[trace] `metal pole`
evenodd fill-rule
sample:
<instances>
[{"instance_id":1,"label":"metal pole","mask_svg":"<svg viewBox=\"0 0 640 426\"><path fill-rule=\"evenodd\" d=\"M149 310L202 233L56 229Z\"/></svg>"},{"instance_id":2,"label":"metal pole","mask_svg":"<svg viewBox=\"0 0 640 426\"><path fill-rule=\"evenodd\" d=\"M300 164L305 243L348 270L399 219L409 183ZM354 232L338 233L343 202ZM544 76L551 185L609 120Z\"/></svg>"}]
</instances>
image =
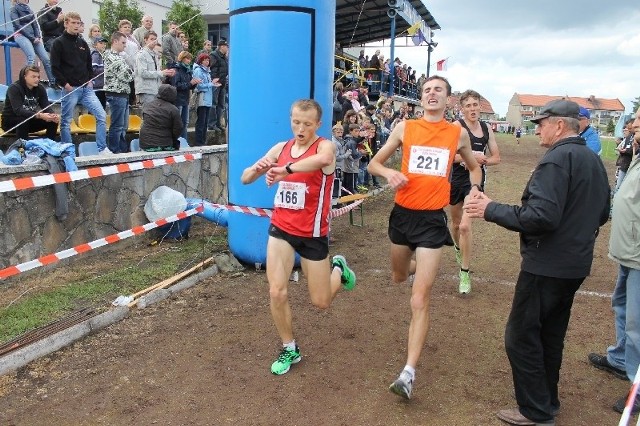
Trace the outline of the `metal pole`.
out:
<instances>
[{"instance_id":1,"label":"metal pole","mask_svg":"<svg viewBox=\"0 0 640 426\"><path fill-rule=\"evenodd\" d=\"M427 70L426 77L428 78L430 75L430 69L431 53L433 49L430 42L428 44L428 55Z\"/></svg>"},{"instance_id":2,"label":"metal pole","mask_svg":"<svg viewBox=\"0 0 640 426\"><path fill-rule=\"evenodd\" d=\"M389 97L393 96L394 87L395 67L394 48L395 44L396 24L396 17L394 16L391 20L391 32L390 36L391 40L390 55L390 76L389 93Z\"/></svg>"}]
</instances>

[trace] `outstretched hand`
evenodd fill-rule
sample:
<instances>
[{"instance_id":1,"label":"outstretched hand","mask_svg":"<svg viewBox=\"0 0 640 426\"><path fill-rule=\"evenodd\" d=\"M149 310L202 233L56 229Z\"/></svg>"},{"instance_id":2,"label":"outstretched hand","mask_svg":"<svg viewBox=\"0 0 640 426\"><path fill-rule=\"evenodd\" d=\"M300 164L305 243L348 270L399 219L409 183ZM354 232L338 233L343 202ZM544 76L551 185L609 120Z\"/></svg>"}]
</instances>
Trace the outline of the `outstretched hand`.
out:
<instances>
[{"instance_id":1,"label":"outstretched hand","mask_svg":"<svg viewBox=\"0 0 640 426\"><path fill-rule=\"evenodd\" d=\"M464 211L472 218L484 218L485 211L488 204L493 201L483 193L479 192L478 194L467 198L463 207Z\"/></svg>"}]
</instances>

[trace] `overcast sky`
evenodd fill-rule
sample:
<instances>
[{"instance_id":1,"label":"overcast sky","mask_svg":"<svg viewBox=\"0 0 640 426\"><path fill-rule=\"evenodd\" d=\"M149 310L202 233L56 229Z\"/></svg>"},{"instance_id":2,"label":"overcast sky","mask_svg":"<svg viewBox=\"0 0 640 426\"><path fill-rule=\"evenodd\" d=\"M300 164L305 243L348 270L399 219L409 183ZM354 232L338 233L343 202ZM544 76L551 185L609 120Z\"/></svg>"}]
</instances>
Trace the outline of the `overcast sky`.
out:
<instances>
[{"instance_id":1,"label":"overcast sky","mask_svg":"<svg viewBox=\"0 0 640 426\"><path fill-rule=\"evenodd\" d=\"M636 1L596 1L538 0L534 2L511 0L495 0L484 2L469 0L426 0L425 4L442 29L436 30L433 40L439 42L431 57L431 74L441 74L449 79L454 90L461 91L471 88L479 92L490 101L495 112L502 116L506 115L509 100L514 93L580 96L584 97L617 98L624 104L626 114L631 112L632 100L640 95L640 6ZM417 76L426 71L427 47L396 47L395 56L417 69ZM448 57L448 70L443 72L436 71L435 62ZM380 48L385 57L389 58L389 48ZM377 48L367 48L367 54L371 55ZM405 44L403 38L397 43Z\"/></svg>"}]
</instances>

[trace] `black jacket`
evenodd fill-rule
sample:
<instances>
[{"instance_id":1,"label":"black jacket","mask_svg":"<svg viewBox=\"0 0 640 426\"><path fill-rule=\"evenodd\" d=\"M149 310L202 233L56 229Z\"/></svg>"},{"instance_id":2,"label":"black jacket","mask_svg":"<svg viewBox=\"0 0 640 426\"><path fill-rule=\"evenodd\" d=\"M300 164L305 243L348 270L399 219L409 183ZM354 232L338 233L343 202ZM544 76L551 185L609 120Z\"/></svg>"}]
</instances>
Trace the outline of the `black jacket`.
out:
<instances>
[{"instance_id":1,"label":"black jacket","mask_svg":"<svg viewBox=\"0 0 640 426\"><path fill-rule=\"evenodd\" d=\"M168 84L162 84L159 88L158 93L155 99L144 104L143 109L143 119L142 126L140 130L140 149L158 148L169 149L173 146L175 148L179 147L179 143L176 142L182 131L182 122L178 109L174 104L177 94L176 88Z\"/></svg>"},{"instance_id":2,"label":"black jacket","mask_svg":"<svg viewBox=\"0 0 640 426\"><path fill-rule=\"evenodd\" d=\"M221 87L226 86L226 80L229 72L228 63L227 57L221 53L217 48L211 54L211 60L210 69L212 78L219 78L219 82L222 86Z\"/></svg>"},{"instance_id":3,"label":"black jacket","mask_svg":"<svg viewBox=\"0 0 640 426\"><path fill-rule=\"evenodd\" d=\"M51 42L54 39L62 35L64 31L64 23L56 20L62 9L57 6L44 13L37 19L41 29L43 42L48 51L50 50ZM40 10L39 14L50 6L46 5Z\"/></svg>"},{"instance_id":4,"label":"black jacket","mask_svg":"<svg viewBox=\"0 0 640 426\"><path fill-rule=\"evenodd\" d=\"M12 122L19 119L21 121L29 118L50 104L45 88L41 84L32 89L28 89L24 77L24 68L19 75L19 80L10 85L8 89L2 113L3 120L7 120Z\"/></svg>"},{"instance_id":5,"label":"black jacket","mask_svg":"<svg viewBox=\"0 0 640 426\"><path fill-rule=\"evenodd\" d=\"M72 35L65 31L62 36L55 39L51 48L50 57L52 70L57 84L63 87L68 83L74 87L80 86L90 80L93 75L91 52L88 45L81 36Z\"/></svg>"},{"instance_id":6,"label":"black jacket","mask_svg":"<svg viewBox=\"0 0 640 426\"><path fill-rule=\"evenodd\" d=\"M522 270L537 275L558 278L582 278L589 275L593 258L593 249L599 227L608 221L610 200L610 190L606 171L600 158L586 146L585 141L579 137L570 137L557 142L545 154L533 172L522 196L522 206L515 206L492 202L487 206L484 216L486 220L520 233L520 249L522 257Z\"/></svg>"},{"instance_id":7,"label":"black jacket","mask_svg":"<svg viewBox=\"0 0 640 426\"><path fill-rule=\"evenodd\" d=\"M192 70L180 62L176 62L169 67L174 68L176 71L175 75L169 79L169 84L177 88L177 96L174 105L179 106L188 107L189 103L190 92L196 86L191 84L192 76Z\"/></svg>"}]
</instances>

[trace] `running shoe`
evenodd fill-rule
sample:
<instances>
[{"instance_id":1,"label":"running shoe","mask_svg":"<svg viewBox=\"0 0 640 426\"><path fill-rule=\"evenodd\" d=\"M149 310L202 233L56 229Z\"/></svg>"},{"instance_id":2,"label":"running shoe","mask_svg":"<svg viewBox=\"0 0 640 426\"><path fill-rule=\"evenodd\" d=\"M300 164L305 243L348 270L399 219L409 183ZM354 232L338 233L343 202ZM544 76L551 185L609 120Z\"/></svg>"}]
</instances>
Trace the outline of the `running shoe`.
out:
<instances>
[{"instance_id":1,"label":"running shoe","mask_svg":"<svg viewBox=\"0 0 640 426\"><path fill-rule=\"evenodd\" d=\"M459 275L460 280L459 287L459 293L462 294L469 294L471 291L471 281L469 272L460 270Z\"/></svg>"},{"instance_id":2,"label":"running shoe","mask_svg":"<svg viewBox=\"0 0 640 426\"><path fill-rule=\"evenodd\" d=\"M345 290L351 290L355 287L356 283L356 276L352 269L348 267L345 257L341 255L337 255L332 258L332 267L337 267L341 269L341 282Z\"/></svg>"},{"instance_id":3,"label":"running shoe","mask_svg":"<svg viewBox=\"0 0 640 426\"><path fill-rule=\"evenodd\" d=\"M282 375L288 372L292 364L295 364L301 361L302 357L301 358L299 347L296 345L295 349L283 348L276 361L272 364L271 369L271 373L278 375Z\"/></svg>"},{"instance_id":4,"label":"running shoe","mask_svg":"<svg viewBox=\"0 0 640 426\"><path fill-rule=\"evenodd\" d=\"M367 186L362 185L358 185L356 189L357 189L359 193L367 193L369 189L368 188Z\"/></svg>"},{"instance_id":5,"label":"running shoe","mask_svg":"<svg viewBox=\"0 0 640 426\"><path fill-rule=\"evenodd\" d=\"M406 399L410 399L411 397L413 381L413 378L407 371L403 370L400 374L398 378L390 385L389 390L395 394L400 396Z\"/></svg>"},{"instance_id":6,"label":"running shoe","mask_svg":"<svg viewBox=\"0 0 640 426\"><path fill-rule=\"evenodd\" d=\"M454 248L456 260L459 266L462 266L462 253L460 249L454 244Z\"/></svg>"}]
</instances>

